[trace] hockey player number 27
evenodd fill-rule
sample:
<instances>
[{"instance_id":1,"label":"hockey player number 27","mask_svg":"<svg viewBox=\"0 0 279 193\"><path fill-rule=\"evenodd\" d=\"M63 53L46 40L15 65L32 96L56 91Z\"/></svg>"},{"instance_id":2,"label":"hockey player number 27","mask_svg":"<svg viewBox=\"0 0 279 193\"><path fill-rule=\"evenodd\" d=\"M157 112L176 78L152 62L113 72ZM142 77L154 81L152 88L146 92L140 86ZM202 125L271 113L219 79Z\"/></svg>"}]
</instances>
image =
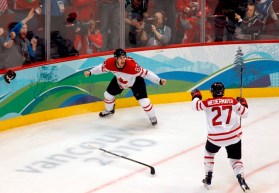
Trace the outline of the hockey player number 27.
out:
<instances>
[{"instance_id":1,"label":"hockey player number 27","mask_svg":"<svg viewBox=\"0 0 279 193\"><path fill-rule=\"evenodd\" d=\"M217 112L216 116L212 119L212 124L213 126L222 125L222 120L218 120L221 116L222 113L227 113L226 122L226 124L229 124L231 117L232 110L232 106L222 106L218 107L214 107L212 108L212 112L217 111Z\"/></svg>"}]
</instances>

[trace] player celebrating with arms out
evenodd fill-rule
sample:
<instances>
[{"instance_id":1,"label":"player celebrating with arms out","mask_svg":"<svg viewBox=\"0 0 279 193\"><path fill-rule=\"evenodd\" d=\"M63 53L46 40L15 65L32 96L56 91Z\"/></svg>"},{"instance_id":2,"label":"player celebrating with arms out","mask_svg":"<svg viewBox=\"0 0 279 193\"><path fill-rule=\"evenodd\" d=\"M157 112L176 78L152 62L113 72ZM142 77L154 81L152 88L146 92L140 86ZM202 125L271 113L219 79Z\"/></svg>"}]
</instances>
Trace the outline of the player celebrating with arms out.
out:
<instances>
[{"instance_id":1,"label":"player celebrating with arms out","mask_svg":"<svg viewBox=\"0 0 279 193\"><path fill-rule=\"evenodd\" d=\"M114 76L107 88L104 94L105 110L99 113L100 118L112 114L116 111L114 110L115 102L115 96L121 93L124 89L131 88L134 96L138 101L140 105L144 110L147 114L153 126L157 125L157 120L153 106L150 101L147 95L146 86L145 82L143 78L145 78L156 84L162 85L166 85L166 80L160 78L152 72L143 68L136 63L133 58L127 57L126 52L120 48L115 50L114 57L108 58L104 63L97 66L88 71L84 72L85 77L87 77L94 74L95 75L103 73L112 72Z\"/></svg>"},{"instance_id":2,"label":"player celebrating with arms out","mask_svg":"<svg viewBox=\"0 0 279 193\"><path fill-rule=\"evenodd\" d=\"M192 109L196 111L205 111L206 115L207 122L208 128L208 132L207 141L205 147L204 163L205 167L205 174L206 176L203 182L207 188L211 185L214 163L214 157L221 147L225 147L227 152L228 158L230 159L230 163L241 187L244 192L250 189L244 179L243 164L241 160L242 155L241 142L241 138L240 138L242 134L240 118L246 118L248 115L248 104L244 98L238 97L235 99L231 97L223 97L225 89L224 85L220 82L216 82L211 85L210 91L213 97L202 101L202 96L200 91L196 89L191 92L192 98Z\"/></svg>"}]
</instances>

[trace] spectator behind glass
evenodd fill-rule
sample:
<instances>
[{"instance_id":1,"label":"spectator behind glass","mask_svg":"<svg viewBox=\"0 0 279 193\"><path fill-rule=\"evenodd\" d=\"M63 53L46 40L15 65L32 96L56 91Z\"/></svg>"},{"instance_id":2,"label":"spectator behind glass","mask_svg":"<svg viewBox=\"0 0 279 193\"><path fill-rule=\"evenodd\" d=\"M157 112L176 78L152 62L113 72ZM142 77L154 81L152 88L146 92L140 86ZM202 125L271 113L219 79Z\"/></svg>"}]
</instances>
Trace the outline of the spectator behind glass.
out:
<instances>
[{"instance_id":1,"label":"spectator behind glass","mask_svg":"<svg viewBox=\"0 0 279 193\"><path fill-rule=\"evenodd\" d=\"M189 0L178 0L176 3L177 14L178 16L176 20L176 43L184 43L182 44L189 43L200 42L201 26L200 28L201 23L201 19L200 2L193 2L195 1L190 2ZM211 23L207 20L206 19L205 24L206 37L205 40L207 42L211 42L213 41L213 37L212 32L213 34ZM211 10L207 4L206 5L206 16L211 14Z\"/></svg>"},{"instance_id":2,"label":"spectator behind glass","mask_svg":"<svg viewBox=\"0 0 279 193\"><path fill-rule=\"evenodd\" d=\"M215 19L215 41L232 40L233 40L234 36L234 32L236 27L237 22L235 18L235 13L236 13L242 17L245 15L246 7L248 0L219 0L214 11Z\"/></svg>"},{"instance_id":3,"label":"spectator behind glass","mask_svg":"<svg viewBox=\"0 0 279 193\"><path fill-rule=\"evenodd\" d=\"M28 64L34 61L36 56L36 50L37 42L36 38L33 37L30 41L27 39L27 31L28 31L26 23L32 19L34 15L34 9L31 9L28 14L26 18L24 18L21 22L17 23L15 27L10 30L10 39L13 40L13 44L12 48L16 48L16 52L15 49L10 49L9 50L10 58L16 59L17 60L12 62L16 63L11 65L21 66L23 64ZM7 62L11 62L9 58ZM10 50L14 51L11 54Z\"/></svg>"},{"instance_id":4,"label":"spectator behind glass","mask_svg":"<svg viewBox=\"0 0 279 193\"><path fill-rule=\"evenodd\" d=\"M66 27L65 29L66 23L65 19L66 20L64 12L65 12L65 8L68 4L67 5L67 0L51 0L51 32L56 31L60 33L62 37L65 37L66 35ZM45 13L47 0L41 0L42 8L42 12L44 16L43 18L46 18L45 17ZM44 27L45 23L44 19L42 21Z\"/></svg>"},{"instance_id":5,"label":"spectator behind glass","mask_svg":"<svg viewBox=\"0 0 279 193\"><path fill-rule=\"evenodd\" d=\"M271 32L275 31L274 35L279 35L279 21L276 12L274 11L273 4L274 3L273 0L257 0L256 3L256 9L259 14L259 16L264 24L268 25L269 23L267 21L269 17L274 21L274 25L272 22L271 24L273 29L267 30L267 33L273 33Z\"/></svg>"},{"instance_id":6,"label":"spectator behind glass","mask_svg":"<svg viewBox=\"0 0 279 193\"><path fill-rule=\"evenodd\" d=\"M235 31L235 39L243 40L247 39L249 40L254 39L258 39L254 37L257 37L263 29L263 24L261 21L258 13L256 13L256 5L253 3L249 3L247 6L247 10L245 16L242 21L242 19L241 16L236 13L235 16L238 21L238 25Z\"/></svg>"},{"instance_id":7,"label":"spectator behind glass","mask_svg":"<svg viewBox=\"0 0 279 193\"><path fill-rule=\"evenodd\" d=\"M15 14L16 18L16 21L20 21L23 20L32 8L36 10L37 15L33 15L35 16L28 22L29 24L29 30L35 32L36 34L38 30L39 14L41 14L40 1L41 0L15 0L14 9Z\"/></svg>"},{"instance_id":8,"label":"spectator behind glass","mask_svg":"<svg viewBox=\"0 0 279 193\"><path fill-rule=\"evenodd\" d=\"M5 68L4 65L3 59L4 55L3 54L5 47L4 45L6 41L4 37L3 38L4 34L4 29L1 25L0 23L0 69L4 69Z\"/></svg>"},{"instance_id":9,"label":"spectator behind glass","mask_svg":"<svg viewBox=\"0 0 279 193\"><path fill-rule=\"evenodd\" d=\"M0 23L0 70L5 68L5 65L3 59L4 55L3 51L4 52L5 47L4 45L6 41L4 37L3 38L4 34L4 29Z\"/></svg>"},{"instance_id":10,"label":"spectator behind glass","mask_svg":"<svg viewBox=\"0 0 279 193\"><path fill-rule=\"evenodd\" d=\"M176 19L176 43L193 43L199 41L199 29L200 29L197 16L198 10L198 4L194 3L193 1L191 4L189 0L177 0L176 4L176 8L178 15Z\"/></svg>"},{"instance_id":11,"label":"spectator behind glass","mask_svg":"<svg viewBox=\"0 0 279 193\"><path fill-rule=\"evenodd\" d=\"M162 10L167 18L165 25L171 27L169 28L173 31L175 31L176 12L175 4L177 0L152 0L154 1L155 9L158 10ZM169 44L171 44L175 43L175 35L177 34L173 33L172 33L171 38L169 42ZM190 0L193 1L195 0Z\"/></svg>"},{"instance_id":12,"label":"spectator behind glass","mask_svg":"<svg viewBox=\"0 0 279 193\"><path fill-rule=\"evenodd\" d=\"M7 64L8 64L6 60L7 60L6 50L12 46L13 44L13 40L9 39L5 37L5 31L1 23L0 24L0 69L10 68L9 67Z\"/></svg>"},{"instance_id":13,"label":"spectator behind glass","mask_svg":"<svg viewBox=\"0 0 279 193\"><path fill-rule=\"evenodd\" d=\"M103 39L102 35L97 27L97 22L92 20L89 20L89 22L81 24L81 26L77 26L76 31L76 33L74 43L74 47L78 50L80 55L83 54L89 54L99 52L100 49L103 45Z\"/></svg>"},{"instance_id":14,"label":"spectator behind glass","mask_svg":"<svg viewBox=\"0 0 279 193\"><path fill-rule=\"evenodd\" d=\"M97 16L98 8L96 0L72 0L72 12L70 13L68 19L67 17L68 24L72 24L73 28L73 33L67 33L67 36L74 42L74 46L79 52L79 54L89 54L93 52L98 52L101 47L103 46L103 42L101 34L99 30L97 30L97 20L98 22ZM93 42L89 41L89 36L93 38L94 35L94 39ZM87 34L90 33L91 35Z\"/></svg>"},{"instance_id":15,"label":"spectator behind glass","mask_svg":"<svg viewBox=\"0 0 279 193\"><path fill-rule=\"evenodd\" d=\"M119 0L98 0L100 13L99 17L101 22L100 27L101 33L103 36L103 46L102 51L111 50L117 49L119 47L120 43L120 5Z\"/></svg>"},{"instance_id":16,"label":"spectator behind glass","mask_svg":"<svg viewBox=\"0 0 279 193\"><path fill-rule=\"evenodd\" d=\"M150 21L145 21L144 24L144 29L142 30L141 39L142 43L145 43L147 47L148 46L160 46L167 45L169 42L171 38L171 29L165 23L167 18L166 17L164 12L162 11L157 11L156 13L155 11L154 18Z\"/></svg>"},{"instance_id":17,"label":"spectator behind glass","mask_svg":"<svg viewBox=\"0 0 279 193\"><path fill-rule=\"evenodd\" d=\"M126 25L125 32L125 43L126 47L131 47L136 46L138 45L140 40L139 41L138 33L141 29L142 31L142 23L144 19L144 16L146 19L147 15L148 3L148 0L126 0L125 3L125 7L126 11L125 20Z\"/></svg>"}]
</instances>

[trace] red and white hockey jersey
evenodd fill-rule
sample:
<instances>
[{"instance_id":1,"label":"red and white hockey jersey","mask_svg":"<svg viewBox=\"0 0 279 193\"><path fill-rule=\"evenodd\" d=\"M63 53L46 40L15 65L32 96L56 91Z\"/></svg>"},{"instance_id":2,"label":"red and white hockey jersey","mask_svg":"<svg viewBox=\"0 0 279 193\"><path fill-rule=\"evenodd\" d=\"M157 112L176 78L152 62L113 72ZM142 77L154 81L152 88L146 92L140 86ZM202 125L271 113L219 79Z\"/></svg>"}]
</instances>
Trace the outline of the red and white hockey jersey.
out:
<instances>
[{"instance_id":1,"label":"red and white hockey jersey","mask_svg":"<svg viewBox=\"0 0 279 193\"><path fill-rule=\"evenodd\" d=\"M218 98L211 98L202 101L198 98L194 98L192 102L192 109L198 111L205 111L206 115L207 123L208 135L207 137L210 142L218 146L226 146L237 143L241 139L242 131L240 121L240 117L245 118L248 116L248 108L243 106L235 99L231 97L220 97Z\"/></svg>"},{"instance_id":2,"label":"red and white hockey jersey","mask_svg":"<svg viewBox=\"0 0 279 193\"><path fill-rule=\"evenodd\" d=\"M117 68L116 63L116 59L113 57L104 61L104 63L99 65L95 67L90 70L91 74L99 74L104 73L111 72L116 76L118 84L119 84L120 88L125 89L133 86L137 77L139 76L147 79L156 84L159 84L160 80L160 78L155 74L151 71L145 69L138 65L133 59L128 57L126 60L126 64L125 64L124 68L121 69Z\"/></svg>"}]
</instances>

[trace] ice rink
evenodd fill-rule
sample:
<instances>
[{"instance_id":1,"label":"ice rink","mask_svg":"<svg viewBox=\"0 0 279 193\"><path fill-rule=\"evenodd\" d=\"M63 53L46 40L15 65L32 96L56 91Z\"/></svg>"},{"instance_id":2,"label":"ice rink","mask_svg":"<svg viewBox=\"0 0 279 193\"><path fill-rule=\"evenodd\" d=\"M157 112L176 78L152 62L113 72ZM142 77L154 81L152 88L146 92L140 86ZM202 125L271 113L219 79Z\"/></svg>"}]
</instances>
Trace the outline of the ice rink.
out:
<instances>
[{"instance_id":1,"label":"ice rink","mask_svg":"<svg viewBox=\"0 0 279 193\"><path fill-rule=\"evenodd\" d=\"M152 127L141 106L124 109L118 109L116 100L116 113L112 116L105 118L100 118L97 112L59 119L5 131L0 133L0 193L149 193L239 193L243 192L239 186L231 168L229 161L226 157L226 150L222 148L215 158L215 167L211 189L207 191L201 182L204 177L203 157L206 138L206 124L204 112L196 112L192 111L190 102L158 105L154 105L158 120L158 126ZM243 135L243 158L246 180L253 193L279 193L279 98L266 98L264 99L247 99L249 106L249 115L247 119L242 119ZM152 166L157 170L155 175L150 175L150 168L103 152L95 149L91 149L88 145L94 145Z\"/></svg>"}]
</instances>

